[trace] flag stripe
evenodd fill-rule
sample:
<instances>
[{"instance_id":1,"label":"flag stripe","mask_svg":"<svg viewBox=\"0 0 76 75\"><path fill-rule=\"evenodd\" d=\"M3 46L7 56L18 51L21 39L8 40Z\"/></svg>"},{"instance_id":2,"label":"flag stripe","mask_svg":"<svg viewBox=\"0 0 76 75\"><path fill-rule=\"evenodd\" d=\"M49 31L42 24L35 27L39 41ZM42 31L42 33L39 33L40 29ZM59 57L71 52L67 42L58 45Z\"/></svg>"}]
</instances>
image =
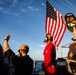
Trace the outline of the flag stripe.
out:
<instances>
[{"instance_id":1,"label":"flag stripe","mask_svg":"<svg viewBox=\"0 0 76 75\"><path fill-rule=\"evenodd\" d=\"M61 27L62 26L60 20L60 15L57 10L57 24L56 29L57 29L55 37L56 42L57 42L59 35ZM60 24L60 25L59 26L59 24Z\"/></svg>"},{"instance_id":2,"label":"flag stripe","mask_svg":"<svg viewBox=\"0 0 76 75\"><path fill-rule=\"evenodd\" d=\"M53 31L51 31L53 27L52 25L51 25L53 21L52 20L51 18L50 23L50 31L49 29L50 32L49 33Z\"/></svg>"},{"instance_id":3,"label":"flag stripe","mask_svg":"<svg viewBox=\"0 0 76 75\"><path fill-rule=\"evenodd\" d=\"M60 43L66 30L66 26L63 21L61 13L60 13L53 7L52 6L47 0L46 1L47 9L46 14L47 12L46 17L46 29L45 27L46 31L46 34L48 34L48 33L52 35L53 37L53 42L55 46L59 46Z\"/></svg>"}]
</instances>

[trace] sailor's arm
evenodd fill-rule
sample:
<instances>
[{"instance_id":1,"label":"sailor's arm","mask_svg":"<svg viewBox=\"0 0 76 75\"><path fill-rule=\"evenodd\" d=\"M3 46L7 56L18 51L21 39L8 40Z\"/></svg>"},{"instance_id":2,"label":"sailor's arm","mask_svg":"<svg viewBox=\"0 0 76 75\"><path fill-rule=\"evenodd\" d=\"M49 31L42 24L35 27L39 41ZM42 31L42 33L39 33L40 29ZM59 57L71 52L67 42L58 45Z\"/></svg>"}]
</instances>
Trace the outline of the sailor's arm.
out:
<instances>
[{"instance_id":1,"label":"sailor's arm","mask_svg":"<svg viewBox=\"0 0 76 75\"><path fill-rule=\"evenodd\" d=\"M8 41L9 41L10 37L11 36L7 34L4 39L4 52L8 51L10 48Z\"/></svg>"},{"instance_id":2,"label":"sailor's arm","mask_svg":"<svg viewBox=\"0 0 76 75\"><path fill-rule=\"evenodd\" d=\"M8 42L10 38L10 35L6 35L4 41L4 56L7 56L9 60L9 63L12 64L12 59L16 56L14 52L11 50Z\"/></svg>"}]
</instances>

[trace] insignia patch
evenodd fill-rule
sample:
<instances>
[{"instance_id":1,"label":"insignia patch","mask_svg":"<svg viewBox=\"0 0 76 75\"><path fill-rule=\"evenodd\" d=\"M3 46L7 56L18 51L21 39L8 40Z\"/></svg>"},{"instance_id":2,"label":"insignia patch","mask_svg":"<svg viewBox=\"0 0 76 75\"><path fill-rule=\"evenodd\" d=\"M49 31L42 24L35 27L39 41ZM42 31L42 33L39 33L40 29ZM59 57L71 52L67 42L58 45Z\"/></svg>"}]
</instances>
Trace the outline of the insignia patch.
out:
<instances>
[{"instance_id":1,"label":"insignia patch","mask_svg":"<svg viewBox=\"0 0 76 75\"><path fill-rule=\"evenodd\" d=\"M46 49L46 53L48 53L48 51Z\"/></svg>"}]
</instances>

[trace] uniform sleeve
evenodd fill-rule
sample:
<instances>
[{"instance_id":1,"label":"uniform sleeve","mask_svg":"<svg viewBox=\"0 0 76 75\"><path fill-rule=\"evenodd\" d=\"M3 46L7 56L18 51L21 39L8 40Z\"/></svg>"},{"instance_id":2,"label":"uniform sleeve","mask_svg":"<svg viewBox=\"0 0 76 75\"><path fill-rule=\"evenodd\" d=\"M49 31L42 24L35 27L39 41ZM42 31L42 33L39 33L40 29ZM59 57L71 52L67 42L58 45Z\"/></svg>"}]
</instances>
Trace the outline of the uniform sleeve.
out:
<instances>
[{"instance_id":1,"label":"uniform sleeve","mask_svg":"<svg viewBox=\"0 0 76 75\"><path fill-rule=\"evenodd\" d=\"M10 49L7 51L6 51L4 55L8 57L9 63L12 64L12 60L14 56L15 57L16 56L14 52Z\"/></svg>"},{"instance_id":2,"label":"uniform sleeve","mask_svg":"<svg viewBox=\"0 0 76 75\"><path fill-rule=\"evenodd\" d=\"M51 57L52 53L52 45L48 45L45 50L44 55L44 65L45 67L49 66L50 63L52 59Z\"/></svg>"},{"instance_id":3,"label":"uniform sleeve","mask_svg":"<svg viewBox=\"0 0 76 75\"><path fill-rule=\"evenodd\" d=\"M5 56L10 57L12 54L14 57L15 53L10 49L9 50L5 52Z\"/></svg>"}]
</instances>

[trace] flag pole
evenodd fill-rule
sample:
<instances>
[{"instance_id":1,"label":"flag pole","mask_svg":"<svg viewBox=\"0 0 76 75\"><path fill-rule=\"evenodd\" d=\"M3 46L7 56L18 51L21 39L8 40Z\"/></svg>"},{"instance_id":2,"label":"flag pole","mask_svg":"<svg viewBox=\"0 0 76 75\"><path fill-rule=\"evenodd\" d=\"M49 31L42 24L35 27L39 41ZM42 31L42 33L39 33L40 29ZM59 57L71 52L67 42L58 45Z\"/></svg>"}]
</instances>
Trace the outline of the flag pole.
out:
<instances>
[{"instance_id":1,"label":"flag pole","mask_svg":"<svg viewBox=\"0 0 76 75\"><path fill-rule=\"evenodd\" d=\"M60 48L60 56L62 59L62 45Z\"/></svg>"},{"instance_id":2,"label":"flag pole","mask_svg":"<svg viewBox=\"0 0 76 75\"><path fill-rule=\"evenodd\" d=\"M46 24L47 18L46 16L45 22L45 33L47 34L46 28ZM46 1L46 14L47 16L47 0Z\"/></svg>"}]
</instances>

